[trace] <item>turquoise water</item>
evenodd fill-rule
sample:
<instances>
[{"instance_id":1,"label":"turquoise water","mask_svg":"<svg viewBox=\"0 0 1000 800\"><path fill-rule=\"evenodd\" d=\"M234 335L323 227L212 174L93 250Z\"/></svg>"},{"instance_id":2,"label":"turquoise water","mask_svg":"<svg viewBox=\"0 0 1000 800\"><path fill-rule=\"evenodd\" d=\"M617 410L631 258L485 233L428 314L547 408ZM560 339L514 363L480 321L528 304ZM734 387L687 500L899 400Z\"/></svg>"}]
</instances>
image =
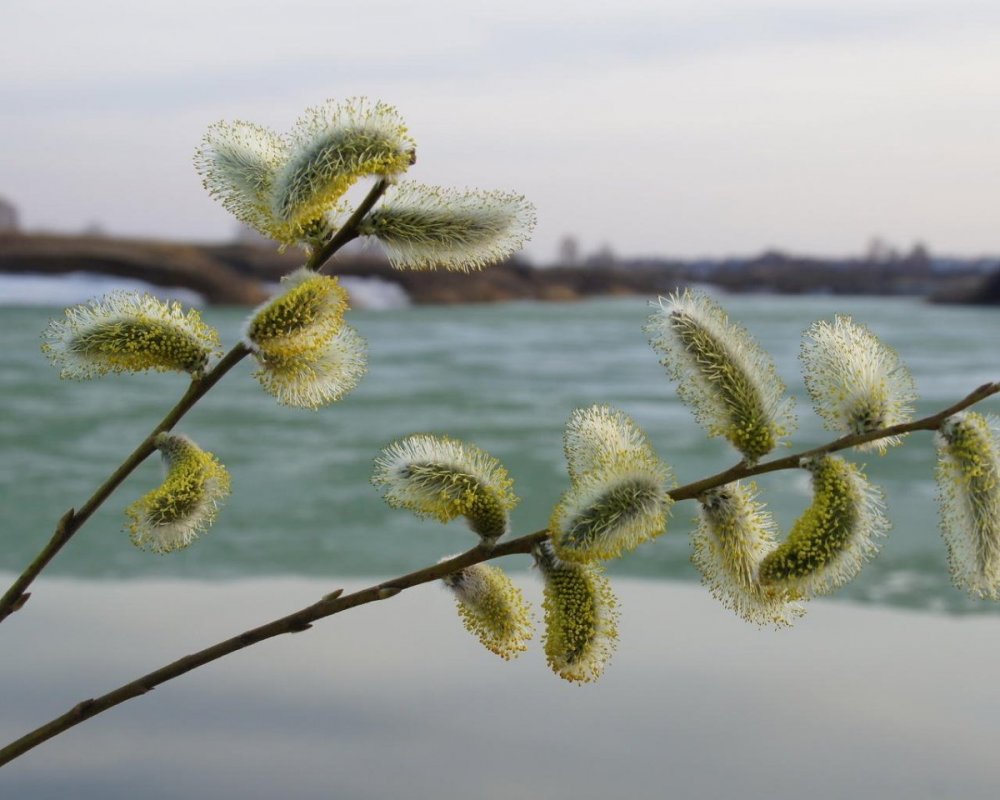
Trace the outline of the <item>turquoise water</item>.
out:
<instances>
[{"instance_id":1,"label":"turquoise water","mask_svg":"<svg viewBox=\"0 0 1000 800\"><path fill-rule=\"evenodd\" d=\"M342 402L317 412L280 408L258 389L247 362L236 368L177 428L219 456L232 472L233 494L210 533L186 551L161 557L134 549L123 531L123 508L158 483L160 465L146 462L52 563L51 573L81 577L233 577L255 575L390 575L414 569L474 543L460 523L444 526L386 508L369 482L372 460L385 443L412 432L445 433L475 442L505 462L522 500L513 517L515 534L542 528L567 483L560 436L571 409L599 402L614 403L635 417L683 483L717 471L738 460L726 444L707 440L678 399L641 330L648 310L644 299L618 299L578 303L406 308L392 311L351 312L351 321L370 342L370 372L357 391ZM39 334L59 308L2 308L0 312L0 391L2 398L0 480L0 570L19 571L47 539L58 516L70 506L81 503L185 390L182 375L121 376L81 383L62 381L39 353ZM850 312L903 353L922 392L918 412L931 413L1000 374L996 345L1000 316L995 310L928 306L911 299L726 296L722 302L770 349L799 404L798 450L829 439L807 405L797 363L800 333L813 319ZM857 600L947 611L995 611L999 606L968 600L949 584L944 546L937 532L932 439L920 433L884 457L865 455L869 476L886 490L894 528L880 555L841 595ZM686 542L696 507L688 503L676 505L668 534L612 566L614 573L697 582ZM810 499L806 475L783 473L760 480L768 504L785 530ZM204 314L229 344L237 338L243 311L210 309ZM998 412L1000 403L992 399L982 408Z\"/></svg>"}]
</instances>

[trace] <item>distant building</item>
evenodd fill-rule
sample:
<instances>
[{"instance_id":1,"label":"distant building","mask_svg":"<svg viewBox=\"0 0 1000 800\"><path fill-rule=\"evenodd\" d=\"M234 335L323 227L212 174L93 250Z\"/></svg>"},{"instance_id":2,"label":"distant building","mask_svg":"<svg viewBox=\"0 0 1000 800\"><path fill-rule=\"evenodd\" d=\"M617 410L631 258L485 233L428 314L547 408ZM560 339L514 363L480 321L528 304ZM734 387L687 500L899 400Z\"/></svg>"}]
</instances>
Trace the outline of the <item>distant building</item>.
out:
<instances>
[{"instance_id":1,"label":"distant building","mask_svg":"<svg viewBox=\"0 0 1000 800\"><path fill-rule=\"evenodd\" d=\"M20 228L18 210L12 203L1 197L0 198L0 232L17 232Z\"/></svg>"},{"instance_id":2,"label":"distant building","mask_svg":"<svg viewBox=\"0 0 1000 800\"><path fill-rule=\"evenodd\" d=\"M565 236L559 243L557 251L557 265L567 267L575 267L579 265L580 259L580 250L578 240L572 236Z\"/></svg>"}]
</instances>

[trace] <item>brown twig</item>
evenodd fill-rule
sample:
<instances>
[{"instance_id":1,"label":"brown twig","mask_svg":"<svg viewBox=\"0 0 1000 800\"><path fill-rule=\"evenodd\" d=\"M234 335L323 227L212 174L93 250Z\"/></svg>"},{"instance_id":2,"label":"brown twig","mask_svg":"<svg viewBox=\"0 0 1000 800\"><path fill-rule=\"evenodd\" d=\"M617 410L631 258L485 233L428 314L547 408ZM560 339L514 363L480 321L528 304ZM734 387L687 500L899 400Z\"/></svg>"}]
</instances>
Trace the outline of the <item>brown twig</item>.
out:
<instances>
[{"instance_id":1,"label":"brown twig","mask_svg":"<svg viewBox=\"0 0 1000 800\"><path fill-rule=\"evenodd\" d=\"M392 597L406 589L439 579L457 570L479 563L515 554L527 554L550 535L547 530L541 530L486 548L478 546L453 558L346 595L337 589L314 604L177 660L99 697L82 701L64 714L13 742L0 750L0 767L49 739L117 705L146 693L166 682L227 655L276 636L308 630L314 622L354 607ZM676 488L669 493L674 500L691 499L714 487L759 474L798 467L801 459L842 450L867 442L920 430L936 430L945 419L1000 391L1000 382L983 385L958 402L940 412L909 423L898 425L861 435L845 436L823 446L753 466L740 464L711 477Z\"/></svg>"}]
</instances>

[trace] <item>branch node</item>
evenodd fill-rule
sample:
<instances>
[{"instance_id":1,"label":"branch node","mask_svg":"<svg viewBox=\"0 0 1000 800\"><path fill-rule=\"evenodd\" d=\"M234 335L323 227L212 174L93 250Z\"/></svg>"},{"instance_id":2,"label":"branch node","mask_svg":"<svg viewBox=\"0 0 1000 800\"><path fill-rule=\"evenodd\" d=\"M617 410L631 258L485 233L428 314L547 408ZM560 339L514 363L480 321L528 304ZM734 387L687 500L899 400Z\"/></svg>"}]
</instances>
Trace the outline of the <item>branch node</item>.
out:
<instances>
[{"instance_id":1,"label":"branch node","mask_svg":"<svg viewBox=\"0 0 1000 800\"><path fill-rule=\"evenodd\" d=\"M329 593L323 597L323 601L332 601L337 599L343 594L344 590L343 588L339 588Z\"/></svg>"},{"instance_id":2,"label":"branch node","mask_svg":"<svg viewBox=\"0 0 1000 800\"><path fill-rule=\"evenodd\" d=\"M381 586L377 592L377 598L380 600L388 599L396 595L402 591L399 587L389 586Z\"/></svg>"}]
</instances>

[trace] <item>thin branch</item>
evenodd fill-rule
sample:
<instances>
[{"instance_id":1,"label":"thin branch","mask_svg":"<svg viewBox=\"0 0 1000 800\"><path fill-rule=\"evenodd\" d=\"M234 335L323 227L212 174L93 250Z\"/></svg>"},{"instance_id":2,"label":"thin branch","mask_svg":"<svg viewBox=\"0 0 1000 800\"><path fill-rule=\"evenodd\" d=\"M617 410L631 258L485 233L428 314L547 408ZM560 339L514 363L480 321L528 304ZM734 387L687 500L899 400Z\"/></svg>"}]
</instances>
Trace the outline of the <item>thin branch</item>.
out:
<instances>
[{"instance_id":1,"label":"thin branch","mask_svg":"<svg viewBox=\"0 0 1000 800\"><path fill-rule=\"evenodd\" d=\"M478 546L452 559L367 588L349 595L342 595L338 589L317 602L286 616L245 632L195 653L188 655L99 697L83 701L64 714L0 750L0 767L51 738L121 703L144 694L161 684L229 654L274 637L308 630L315 621L357 606L393 597L404 589L439 579L458 569L515 552L523 552L523 541L532 537L522 537L489 550Z\"/></svg>"},{"instance_id":2,"label":"thin branch","mask_svg":"<svg viewBox=\"0 0 1000 800\"><path fill-rule=\"evenodd\" d=\"M387 179L379 179L345 223L331 238L324 246L314 251L306 266L310 269L319 270L329 259L335 253L346 244L359 236L358 231L359 224L380 199L391 184ZM415 160L411 154L411 163Z\"/></svg>"},{"instance_id":3,"label":"thin branch","mask_svg":"<svg viewBox=\"0 0 1000 800\"><path fill-rule=\"evenodd\" d=\"M151 432L78 510L71 509L60 519L50 540L0 599L0 622L24 605L27 599L27 589L38 575L93 514L137 467L155 450L154 439L161 432L170 430L224 375L250 352L243 344L237 344L208 372L202 377L193 379L183 396Z\"/></svg>"},{"instance_id":4,"label":"thin branch","mask_svg":"<svg viewBox=\"0 0 1000 800\"><path fill-rule=\"evenodd\" d=\"M797 468L802 459L843 450L872 441L922 430L936 431L945 419L995 394L1000 393L1000 382L992 382L980 386L961 400L937 413L911 422L880 429L864 434L851 434L819 447L751 466L741 463L711 477L671 490L670 495L675 501L695 498L708 490L733 481L780 470Z\"/></svg>"},{"instance_id":5,"label":"thin branch","mask_svg":"<svg viewBox=\"0 0 1000 800\"><path fill-rule=\"evenodd\" d=\"M198 401L227 373L251 352L244 344L238 343L204 376L194 378L183 396L151 432L78 510L71 509L61 517L50 539L30 564L17 578L0 600L0 622L22 607L31 595L26 591L38 575L130 474L155 451L154 440L159 433L171 430ZM359 223L386 191L388 184L386 180L379 180L342 227L325 245L312 253L306 263L308 269L320 271L325 264L342 246L356 237Z\"/></svg>"},{"instance_id":6,"label":"thin branch","mask_svg":"<svg viewBox=\"0 0 1000 800\"><path fill-rule=\"evenodd\" d=\"M99 697L83 701L62 715L22 737L0 750L0 767L49 739L117 705L151 691L155 687L232 653L277 636L308 630L314 622L354 607L392 597L406 589L440 579L457 570L479 563L515 554L527 554L550 535L545 529L497 544L492 548L477 546L453 558L346 595L340 590L332 592L314 604L177 660ZM1000 391L1000 383L991 383L980 387L958 402L938 413L912 422L858 435L845 436L826 445L752 467L742 464L708 478L676 488L669 493L674 500L691 499L714 487L753 475L798 467L801 458L839 451L867 442L920 430L936 430L945 419Z\"/></svg>"}]
</instances>

